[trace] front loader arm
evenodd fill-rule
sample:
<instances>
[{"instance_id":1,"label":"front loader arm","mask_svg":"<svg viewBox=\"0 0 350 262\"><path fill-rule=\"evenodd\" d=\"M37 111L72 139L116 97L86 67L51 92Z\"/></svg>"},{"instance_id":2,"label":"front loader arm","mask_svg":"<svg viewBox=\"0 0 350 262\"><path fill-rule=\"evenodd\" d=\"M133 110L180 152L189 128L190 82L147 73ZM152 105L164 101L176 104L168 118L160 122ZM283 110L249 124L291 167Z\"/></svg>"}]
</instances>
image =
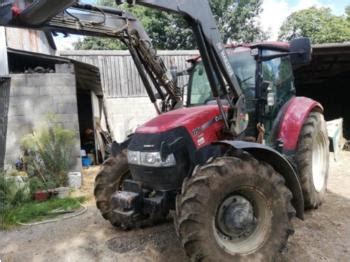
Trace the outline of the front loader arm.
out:
<instances>
[{"instance_id":1,"label":"front loader arm","mask_svg":"<svg viewBox=\"0 0 350 262\"><path fill-rule=\"evenodd\" d=\"M11 3L0 4L0 14L5 14L0 17L0 25L15 27L29 28L41 30L48 30L58 32L92 36L108 37L115 38L124 42L129 49L151 101L155 106L157 112L170 110L181 105L182 99L181 93L178 89L168 73L167 69L164 64L163 60L159 57L141 23L131 14L119 9L106 8L83 4L79 4L74 0L38 0L22 11L16 6ZM163 102L162 110L158 108L155 95L153 91L152 85L157 91Z\"/></svg>"},{"instance_id":2,"label":"front loader arm","mask_svg":"<svg viewBox=\"0 0 350 262\"><path fill-rule=\"evenodd\" d=\"M185 18L190 26L192 27L210 85L213 96L216 100L227 130L235 136L240 134L246 129L248 122L245 105L245 98L232 67L231 66L214 17L209 4L209 0L126 0L130 4L137 4L152 8L175 13ZM225 110L221 100L225 96L229 105L229 111ZM120 0L116 2L121 3L125 1Z\"/></svg>"},{"instance_id":3,"label":"front loader arm","mask_svg":"<svg viewBox=\"0 0 350 262\"><path fill-rule=\"evenodd\" d=\"M226 53L225 48L222 42L221 35L219 31L208 1L198 0L135 0L136 4L143 5L149 7L179 14L187 19L189 23L194 29L195 34L200 33L204 39L203 39L208 46L207 48L212 49L207 51L214 53L212 54L216 57L211 57L211 60L218 60L217 64L220 68L221 72L224 76L227 83L232 89L232 90L237 97L241 96L242 92L239 85ZM197 32L196 26L200 28L200 32ZM196 40L200 43L200 38Z\"/></svg>"}]
</instances>

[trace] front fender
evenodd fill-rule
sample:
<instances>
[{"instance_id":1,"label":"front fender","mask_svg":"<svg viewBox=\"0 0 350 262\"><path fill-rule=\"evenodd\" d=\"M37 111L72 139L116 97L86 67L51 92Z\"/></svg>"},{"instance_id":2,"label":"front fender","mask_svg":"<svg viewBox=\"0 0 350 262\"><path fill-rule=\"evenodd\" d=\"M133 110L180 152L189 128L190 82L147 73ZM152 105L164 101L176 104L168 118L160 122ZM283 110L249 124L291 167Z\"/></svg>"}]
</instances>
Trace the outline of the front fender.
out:
<instances>
[{"instance_id":1,"label":"front fender","mask_svg":"<svg viewBox=\"0 0 350 262\"><path fill-rule=\"evenodd\" d=\"M283 142L283 150L286 152L292 152L296 149L300 133L303 125L310 112L316 109L323 112L323 108L321 104L309 98L305 97L293 97L286 105L283 109L282 115L279 120L279 123L277 133L277 139Z\"/></svg>"},{"instance_id":2,"label":"front fender","mask_svg":"<svg viewBox=\"0 0 350 262\"><path fill-rule=\"evenodd\" d=\"M261 144L241 141L226 141L221 141L214 143L221 145L229 146L235 149L246 151L252 155L257 159L265 162L269 164L278 172L284 177L286 185L293 195L292 204L296 211L297 218L304 219L304 202L302 190L299 179L294 169L288 160L281 154L275 150L267 146Z\"/></svg>"}]
</instances>

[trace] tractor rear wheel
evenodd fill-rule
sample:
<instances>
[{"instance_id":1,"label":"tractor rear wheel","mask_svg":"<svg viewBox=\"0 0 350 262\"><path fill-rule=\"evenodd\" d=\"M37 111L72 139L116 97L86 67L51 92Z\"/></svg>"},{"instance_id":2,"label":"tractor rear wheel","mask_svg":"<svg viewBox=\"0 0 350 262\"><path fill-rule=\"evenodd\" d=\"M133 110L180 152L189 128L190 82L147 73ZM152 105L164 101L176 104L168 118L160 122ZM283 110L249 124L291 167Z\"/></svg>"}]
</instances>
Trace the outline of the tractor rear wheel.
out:
<instances>
[{"instance_id":1,"label":"tractor rear wheel","mask_svg":"<svg viewBox=\"0 0 350 262\"><path fill-rule=\"evenodd\" d=\"M304 124L299 139L295 159L301 184L303 191L305 204L305 208L309 209L316 208L323 202L326 191L328 177L329 163L329 143L326 126L326 123L322 114L318 112L311 112Z\"/></svg>"},{"instance_id":2,"label":"tractor rear wheel","mask_svg":"<svg viewBox=\"0 0 350 262\"><path fill-rule=\"evenodd\" d=\"M125 179L131 179L131 175L129 170L126 150L124 150L115 157L111 156L104 162L102 168L95 179L95 184L94 193L96 201L96 205L105 219L110 221L113 226L124 229L128 229L149 226L165 219L168 213L168 210L164 211L161 215L150 217L145 215L139 214L131 219L124 219L114 211L118 206L111 204L111 197L117 190L123 190L123 183Z\"/></svg>"},{"instance_id":3,"label":"tractor rear wheel","mask_svg":"<svg viewBox=\"0 0 350 262\"><path fill-rule=\"evenodd\" d=\"M219 261L273 261L286 246L289 235L293 233L291 218L295 216L295 211L291 204L292 195L285 185L283 177L279 174L267 163L257 161L253 158L242 159L234 157L221 157L208 162L204 165L196 168L192 176L184 181L181 194L177 196L175 219L175 225L178 235L187 254L192 260Z\"/></svg>"}]
</instances>

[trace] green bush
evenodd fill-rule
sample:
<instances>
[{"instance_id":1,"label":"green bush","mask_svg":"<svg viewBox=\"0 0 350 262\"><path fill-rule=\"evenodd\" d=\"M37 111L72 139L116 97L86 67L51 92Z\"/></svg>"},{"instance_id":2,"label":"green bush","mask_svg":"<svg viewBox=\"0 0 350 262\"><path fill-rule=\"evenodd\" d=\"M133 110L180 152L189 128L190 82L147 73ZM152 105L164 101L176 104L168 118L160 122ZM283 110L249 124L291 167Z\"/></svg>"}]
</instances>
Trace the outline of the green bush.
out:
<instances>
[{"instance_id":1,"label":"green bush","mask_svg":"<svg viewBox=\"0 0 350 262\"><path fill-rule=\"evenodd\" d=\"M73 152L76 141L75 138L75 134L73 130L64 129L53 116L48 118L45 127L44 127L24 137L21 144L24 154L24 165L29 176L36 176L45 181L46 185L54 183L53 184L58 187L67 185L67 174L72 163L74 161Z\"/></svg>"},{"instance_id":2,"label":"green bush","mask_svg":"<svg viewBox=\"0 0 350 262\"><path fill-rule=\"evenodd\" d=\"M43 181L38 177L33 177L29 179L29 182L30 190L33 194L34 193L38 191L45 190L46 188L46 187Z\"/></svg>"},{"instance_id":3,"label":"green bush","mask_svg":"<svg viewBox=\"0 0 350 262\"><path fill-rule=\"evenodd\" d=\"M7 177L2 174L0 174L0 213L5 211L3 210L5 210L13 208L22 204L29 201L31 198L31 193L28 184L24 181L18 181L19 178L13 177Z\"/></svg>"}]
</instances>

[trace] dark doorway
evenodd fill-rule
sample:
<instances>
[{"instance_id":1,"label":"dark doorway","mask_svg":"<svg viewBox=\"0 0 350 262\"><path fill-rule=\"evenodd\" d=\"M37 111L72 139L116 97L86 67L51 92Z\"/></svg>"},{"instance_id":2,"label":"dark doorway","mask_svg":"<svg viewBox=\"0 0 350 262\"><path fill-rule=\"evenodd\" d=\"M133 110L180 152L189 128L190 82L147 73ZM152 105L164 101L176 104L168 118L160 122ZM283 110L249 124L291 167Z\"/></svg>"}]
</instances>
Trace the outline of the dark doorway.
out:
<instances>
[{"instance_id":1,"label":"dark doorway","mask_svg":"<svg viewBox=\"0 0 350 262\"><path fill-rule=\"evenodd\" d=\"M297 95L310 97L318 101L323 105L325 117L327 121L339 118L343 118L343 128L345 138L350 140L350 105L349 101L350 93L350 43L344 43L342 44L326 44L313 46L313 57L310 65L304 66L296 69L294 73L297 90Z\"/></svg>"},{"instance_id":2,"label":"dark doorway","mask_svg":"<svg viewBox=\"0 0 350 262\"><path fill-rule=\"evenodd\" d=\"M80 135L81 145L81 149L85 150L86 153L93 163L96 164L96 155L95 136L93 120L92 102L91 95L91 90L84 90L78 89L77 92L78 114L79 122Z\"/></svg>"}]
</instances>

